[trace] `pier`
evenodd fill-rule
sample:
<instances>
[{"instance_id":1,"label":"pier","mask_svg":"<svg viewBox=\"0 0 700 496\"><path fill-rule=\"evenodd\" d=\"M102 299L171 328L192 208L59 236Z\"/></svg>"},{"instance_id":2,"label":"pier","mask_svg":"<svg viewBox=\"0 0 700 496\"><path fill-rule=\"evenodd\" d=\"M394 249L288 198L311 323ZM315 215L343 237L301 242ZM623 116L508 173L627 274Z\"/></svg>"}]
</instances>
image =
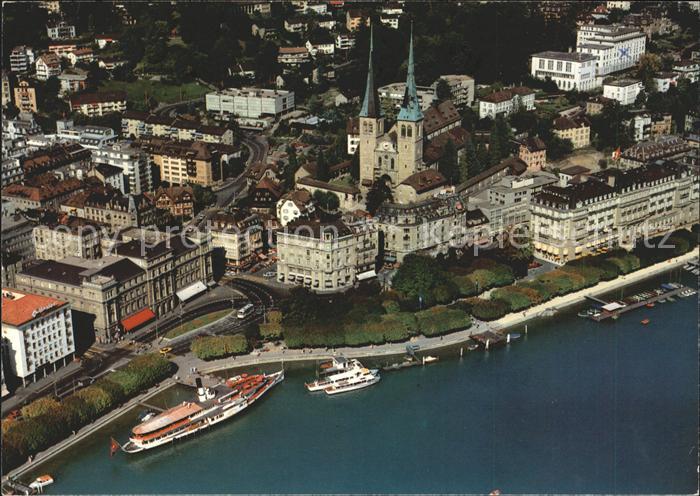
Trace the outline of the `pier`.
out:
<instances>
[{"instance_id":1,"label":"pier","mask_svg":"<svg viewBox=\"0 0 700 496\"><path fill-rule=\"evenodd\" d=\"M599 322L609 318L616 319L621 315L632 310L645 306L650 303L654 303L660 300L664 300L670 297L676 296L685 291L692 289L688 287L679 285L674 289L666 290L639 301L627 303L626 301L624 305L617 304L617 302L605 303L599 314L590 316L593 321ZM605 306L615 306L611 309L606 311Z\"/></svg>"}]
</instances>

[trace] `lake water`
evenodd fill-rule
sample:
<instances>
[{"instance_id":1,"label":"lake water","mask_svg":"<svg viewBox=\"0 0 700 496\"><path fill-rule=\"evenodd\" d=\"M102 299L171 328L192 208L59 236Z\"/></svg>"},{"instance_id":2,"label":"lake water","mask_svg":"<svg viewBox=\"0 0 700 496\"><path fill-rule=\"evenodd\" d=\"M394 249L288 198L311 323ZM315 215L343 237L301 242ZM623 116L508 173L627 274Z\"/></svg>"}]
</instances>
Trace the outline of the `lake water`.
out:
<instances>
[{"instance_id":1,"label":"lake water","mask_svg":"<svg viewBox=\"0 0 700 496\"><path fill-rule=\"evenodd\" d=\"M313 376L313 370L301 367L288 371L286 380L244 414L195 438L143 454L108 456L109 436L125 441L139 411L131 412L37 470L52 474L57 481L48 493L139 493L400 492L404 493L449 492L487 493L496 488L509 493L694 493L697 487L698 433L697 296L630 312L614 322L595 323L576 317L579 306L552 318L530 323L528 334L508 347L490 351L466 352L461 360L456 349L448 350L436 364L383 374L381 383L366 390L333 397L307 393L302 384ZM178 387L151 402L161 406L191 398L191 391ZM625 290L625 295L669 280L666 275ZM681 282L690 283L692 277L684 273ZM644 317L652 321L646 326L639 324Z\"/></svg>"}]
</instances>

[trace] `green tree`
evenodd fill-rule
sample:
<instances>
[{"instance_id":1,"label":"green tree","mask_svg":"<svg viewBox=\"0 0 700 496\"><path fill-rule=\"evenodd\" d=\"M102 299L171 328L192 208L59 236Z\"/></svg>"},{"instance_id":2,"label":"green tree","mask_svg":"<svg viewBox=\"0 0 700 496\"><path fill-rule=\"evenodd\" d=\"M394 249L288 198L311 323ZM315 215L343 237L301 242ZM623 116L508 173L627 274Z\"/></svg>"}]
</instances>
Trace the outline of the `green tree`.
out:
<instances>
[{"instance_id":1,"label":"green tree","mask_svg":"<svg viewBox=\"0 0 700 496\"><path fill-rule=\"evenodd\" d=\"M554 135L547 143L547 156L548 160L556 161L572 153L573 149L573 145L570 139L562 139Z\"/></svg>"},{"instance_id":2,"label":"green tree","mask_svg":"<svg viewBox=\"0 0 700 496\"><path fill-rule=\"evenodd\" d=\"M327 182L330 178L329 166L326 160L322 149L319 149L317 156L316 163L316 178L321 181Z\"/></svg>"},{"instance_id":3,"label":"green tree","mask_svg":"<svg viewBox=\"0 0 700 496\"><path fill-rule=\"evenodd\" d=\"M198 212L216 203L216 196L210 187L204 187L200 185L195 184L192 185L195 205L195 210Z\"/></svg>"},{"instance_id":4,"label":"green tree","mask_svg":"<svg viewBox=\"0 0 700 496\"><path fill-rule=\"evenodd\" d=\"M340 206L340 202L338 196L334 193L329 191L327 192L319 190L316 190L313 195L314 201L318 204L320 208L328 212L333 212L337 210Z\"/></svg>"},{"instance_id":5,"label":"green tree","mask_svg":"<svg viewBox=\"0 0 700 496\"><path fill-rule=\"evenodd\" d=\"M447 179L450 184L453 184L459 181L459 170L457 160L457 151L452 139L448 139L448 140L444 147L442 155L438 161L438 171Z\"/></svg>"},{"instance_id":6,"label":"green tree","mask_svg":"<svg viewBox=\"0 0 700 496\"><path fill-rule=\"evenodd\" d=\"M436 89L436 94L438 101L443 102L441 101L451 100L453 97L450 87L446 80L441 78L437 80Z\"/></svg>"},{"instance_id":7,"label":"green tree","mask_svg":"<svg viewBox=\"0 0 700 496\"><path fill-rule=\"evenodd\" d=\"M433 305L437 302L446 303L452 300L459 292L457 287L447 274L443 272L437 261L432 257L410 254L405 257L403 262L392 279L392 288L398 292L404 299L419 308L425 308Z\"/></svg>"},{"instance_id":8,"label":"green tree","mask_svg":"<svg viewBox=\"0 0 700 496\"><path fill-rule=\"evenodd\" d=\"M465 148L459 160L458 169L458 180L460 183L466 181L469 177L470 169L475 167L477 158L476 155L476 150L472 140L469 136L465 144Z\"/></svg>"},{"instance_id":9,"label":"green tree","mask_svg":"<svg viewBox=\"0 0 700 496\"><path fill-rule=\"evenodd\" d=\"M507 121L499 114L494 121L491 129L491 133L489 143L489 164L494 165L510 155L510 140L512 136L512 133Z\"/></svg>"},{"instance_id":10,"label":"green tree","mask_svg":"<svg viewBox=\"0 0 700 496\"><path fill-rule=\"evenodd\" d=\"M386 201L393 202L393 194L387 183L387 181L382 178L379 180L375 181L370 190L368 191L366 199L366 206L367 210L370 214L374 215L382 203Z\"/></svg>"},{"instance_id":11,"label":"green tree","mask_svg":"<svg viewBox=\"0 0 700 496\"><path fill-rule=\"evenodd\" d=\"M299 168L298 158L297 157L295 148L292 146L288 146L286 150L288 157L288 162L284 168L284 172L285 182L288 188L294 187L295 182L295 175Z\"/></svg>"},{"instance_id":12,"label":"green tree","mask_svg":"<svg viewBox=\"0 0 700 496\"><path fill-rule=\"evenodd\" d=\"M641 81L648 92L656 91L654 80L654 75L662 69L663 65L662 59L659 55L652 53L645 53L641 55L637 65L636 77L641 80Z\"/></svg>"}]
</instances>

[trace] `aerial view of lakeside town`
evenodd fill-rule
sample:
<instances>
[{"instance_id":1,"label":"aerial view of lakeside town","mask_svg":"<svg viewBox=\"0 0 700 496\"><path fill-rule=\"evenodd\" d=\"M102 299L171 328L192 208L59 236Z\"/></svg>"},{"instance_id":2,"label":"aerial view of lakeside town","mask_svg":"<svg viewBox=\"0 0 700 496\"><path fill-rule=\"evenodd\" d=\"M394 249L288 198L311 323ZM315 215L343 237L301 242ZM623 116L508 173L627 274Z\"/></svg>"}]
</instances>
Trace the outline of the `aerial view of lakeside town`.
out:
<instances>
[{"instance_id":1,"label":"aerial view of lakeside town","mask_svg":"<svg viewBox=\"0 0 700 496\"><path fill-rule=\"evenodd\" d=\"M700 145L700 1L224 1L5 1L2 5L1 363L2 381L0 456L3 495L82 494L697 494L700 487L699 417Z\"/></svg>"}]
</instances>

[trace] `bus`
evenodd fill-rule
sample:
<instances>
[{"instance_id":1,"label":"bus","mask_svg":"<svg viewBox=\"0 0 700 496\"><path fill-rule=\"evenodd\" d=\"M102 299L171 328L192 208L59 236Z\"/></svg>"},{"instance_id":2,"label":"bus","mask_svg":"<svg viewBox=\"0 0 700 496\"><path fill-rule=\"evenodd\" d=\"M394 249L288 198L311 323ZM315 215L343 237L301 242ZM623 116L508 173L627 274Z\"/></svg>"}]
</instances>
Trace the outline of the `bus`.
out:
<instances>
[{"instance_id":1,"label":"bus","mask_svg":"<svg viewBox=\"0 0 700 496\"><path fill-rule=\"evenodd\" d=\"M238 310L237 316L239 319L243 319L252 314L254 310L254 305L251 303L249 303L244 306Z\"/></svg>"}]
</instances>

